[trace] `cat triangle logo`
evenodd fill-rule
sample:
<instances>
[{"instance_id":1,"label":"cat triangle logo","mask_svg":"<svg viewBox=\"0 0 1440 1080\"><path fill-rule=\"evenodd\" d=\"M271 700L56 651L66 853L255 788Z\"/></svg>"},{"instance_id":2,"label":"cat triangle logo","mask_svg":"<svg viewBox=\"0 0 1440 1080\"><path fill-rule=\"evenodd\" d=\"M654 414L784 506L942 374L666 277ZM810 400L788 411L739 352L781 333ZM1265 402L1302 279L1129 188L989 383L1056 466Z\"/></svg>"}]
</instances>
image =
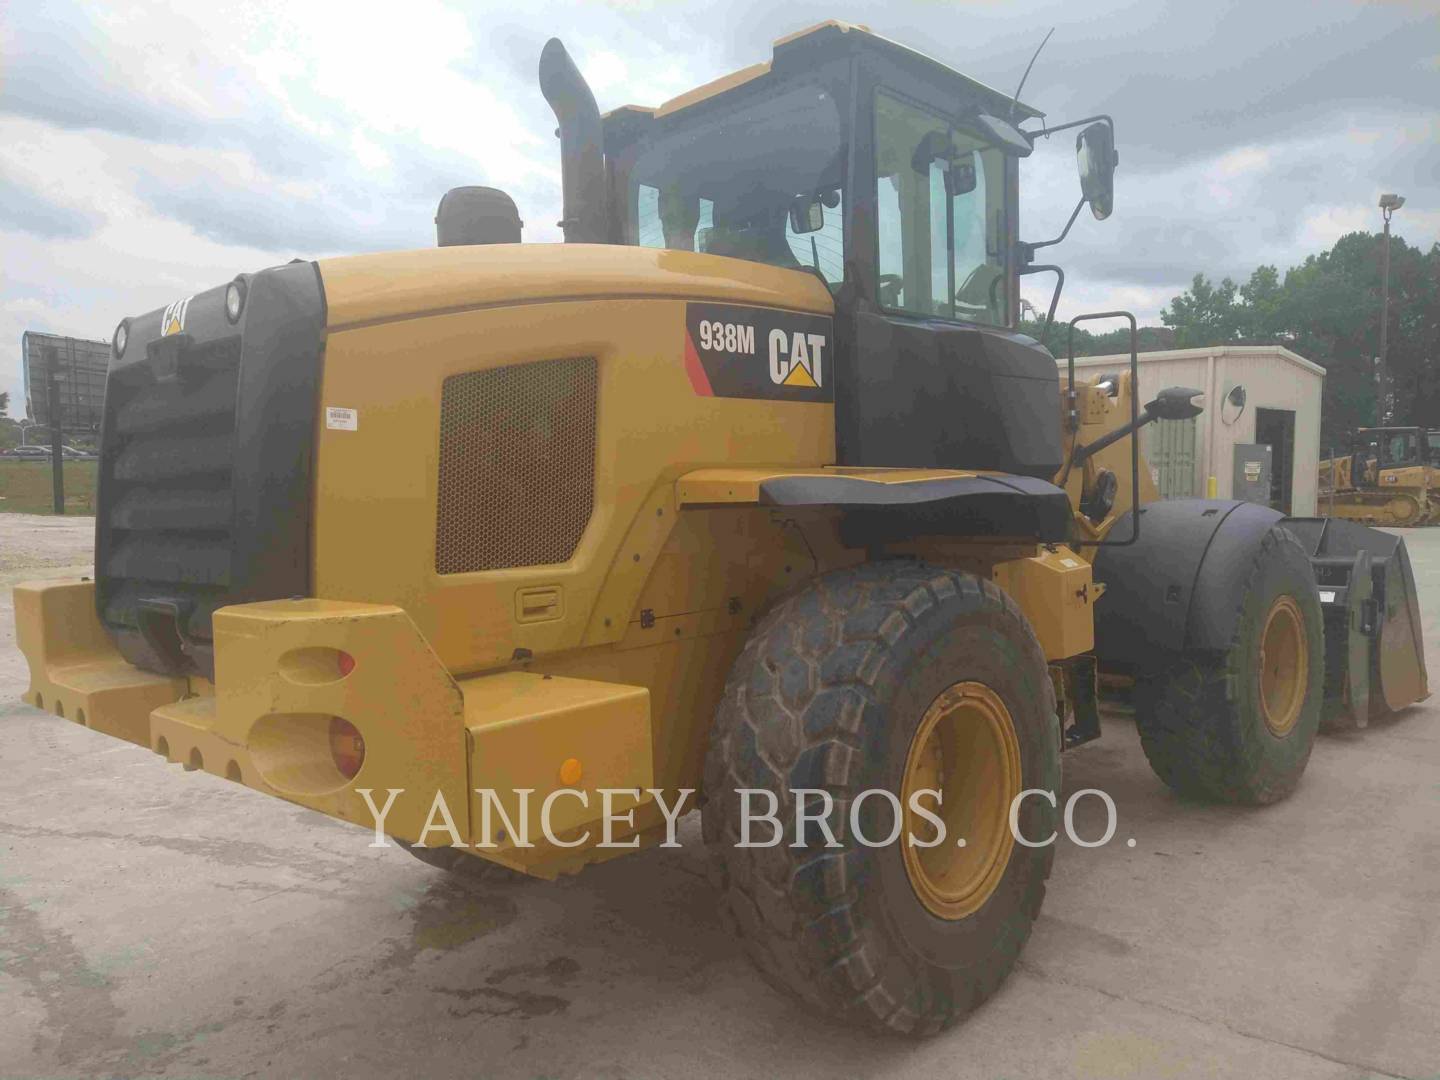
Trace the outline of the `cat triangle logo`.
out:
<instances>
[{"instance_id":1,"label":"cat triangle logo","mask_svg":"<svg viewBox=\"0 0 1440 1080\"><path fill-rule=\"evenodd\" d=\"M770 376L774 384L799 389L817 390L824 385L823 369L826 335L797 331L792 334L781 328L774 328L768 336Z\"/></svg>"},{"instance_id":2,"label":"cat triangle logo","mask_svg":"<svg viewBox=\"0 0 1440 1080\"><path fill-rule=\"evenodd\" d=\"M161 323L161 337L183 333L189 303L193 297L187 297L168 306L163 313Z\"/></svg>"},{"instance_id":3,"label":"cat triangle logo","mask_svg":"<svg viewBox=\"0 0 1440 1080\"><path fill-rule=\"evenodd\" d=\"M783 385L811 388L817 388L817 384L806 367L801 363L795 363L784 380Z\"/></svg>"}]
</instances>

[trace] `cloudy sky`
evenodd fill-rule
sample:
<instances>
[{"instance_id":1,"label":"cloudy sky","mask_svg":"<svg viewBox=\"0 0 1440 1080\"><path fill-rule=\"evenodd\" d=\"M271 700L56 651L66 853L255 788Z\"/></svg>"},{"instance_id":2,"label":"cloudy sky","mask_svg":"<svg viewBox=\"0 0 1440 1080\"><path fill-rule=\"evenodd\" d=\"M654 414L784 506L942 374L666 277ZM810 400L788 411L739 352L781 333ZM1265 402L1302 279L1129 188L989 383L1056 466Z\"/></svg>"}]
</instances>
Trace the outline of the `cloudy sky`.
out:
<instances>
[{"instance_id":1,"label":"cloudy sky","mask_svg":"<svg viewBox=\"0 0 1440 1080\"><path fill-rule=\"evenodd\" d=\"M475 182L506 188L519 204L529 242L558 240L559 175L554 123L536 87L535 64L546 37L560 33L606 109L625 103L654 104L728 71L768 58L773 38L830 17L858 22L1008 91L1047 28L1057 27L1023 94L1056 121L1105 111L1115 116L1121 157L1114 217L1101 224L1084 215L1056 256L1070 280L1061 311L1128 306L1150 322L1196 271L1238 277L1264 261L1285 267L1355 229L1379 228L1375 200L1386 189L1408 195L1395 226L1412 244L1440 241L1440 2L1355 3L1338 0L1146 0L887 0L883 3L637 0L609 3L307 3L303 0L138 4L0 0L0 390L12 391L12 415L20 414L19 336L27 329L107 339L119 319L284 259L433 244L433 207L448 187ZM1033 240L1058 232L1078 192L1069 140L1057 136L1023 166L1022 235ZM1043 305L1047 285L1027 291Z\"/></svg>"}]
</instances>

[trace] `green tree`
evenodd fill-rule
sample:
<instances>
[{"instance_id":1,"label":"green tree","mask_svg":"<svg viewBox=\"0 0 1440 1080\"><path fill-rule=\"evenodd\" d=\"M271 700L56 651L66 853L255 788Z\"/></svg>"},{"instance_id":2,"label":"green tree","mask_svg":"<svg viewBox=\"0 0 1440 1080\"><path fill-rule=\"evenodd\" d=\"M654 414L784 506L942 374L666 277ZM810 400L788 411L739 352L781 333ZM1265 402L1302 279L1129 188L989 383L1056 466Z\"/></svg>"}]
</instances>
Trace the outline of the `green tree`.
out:
<instances>
[{"instance_id":1,"label":"green tree","mask_svg":"<svg viewBox=\"0 0 1440 1080\"><path fill-rule=\"evenodd\" d=\"M0 392L0 419L8 418L9 392Z\"/></svg>"},{"instance_id":2,"label":"green tree","mask_svg":"<svg viewBox=\"0 0 1440 1080\"><path fill-rule=\"evenodd\" d=\"M1088 330L1082 325L1075 329L1075 356L1097 356L1128 353L1130 347L1129 330L1126 326L1098 333ZM1175 338L1173 331L1166 327L1139 326L1137 333L1137 351L1143 352L1175 348ZM1063 360L1067 355L1069 336L1068 324L1058 320L1041 341L1055 358ZM1040 341L1043 320L1021 319L1020 331ZM1098 326L1113 325L1104 323L1094 323Z\"/></svg>"},{"instance_id":3,"label":"green tree","mask_svg":"<svg viewBox=\"0 0 1440 1080\"><path fill-rule=\"evenodd\" d=\"M1276 267L1262 265L1253 272L1250 278L1238 291L1242 302L1240 325L1241 336L1248 343L1279 342L1288 336L1284 316L1285 293Z\"/></svg>"},{"instance_id":4,"label":"green tree","mask_svg":"<svg viewBox=\"0 0 1440 1080\"><path fill-rule=\"evenodd\" d=\"M1226 276L1216 287L1203 274L1197 272L1188 291L1172 300L1169 307L1161 311L1161 321L1175 331L1176 348L1188 348L1237 343L1241 340L1245 318L1236 283Z\"/></svg>"},{"instance_id":5,"label":"green tree","mask_svg":"<svg viewBox=\"0 0 1440 1080\"><path fill-rule=\"evenodd\" d=\"M1282 276L1274 266L1261 266L1238 288L1228 277L1216 287L1202 274L1161 313L1165 324L1174 329L1177 347L1240 344L1282 344L1327 369L1322 407L1322 446L1342 445L1351 429L1376 422L1375 358L1378 354L1382 236L1355 232L1341 238L1330 251L1312 255ZM1440 245L1425 253L1392 236L1391 259L1391 293L1388 360L1396 423L1440 428Z\"/></svg>"}]
</instances>

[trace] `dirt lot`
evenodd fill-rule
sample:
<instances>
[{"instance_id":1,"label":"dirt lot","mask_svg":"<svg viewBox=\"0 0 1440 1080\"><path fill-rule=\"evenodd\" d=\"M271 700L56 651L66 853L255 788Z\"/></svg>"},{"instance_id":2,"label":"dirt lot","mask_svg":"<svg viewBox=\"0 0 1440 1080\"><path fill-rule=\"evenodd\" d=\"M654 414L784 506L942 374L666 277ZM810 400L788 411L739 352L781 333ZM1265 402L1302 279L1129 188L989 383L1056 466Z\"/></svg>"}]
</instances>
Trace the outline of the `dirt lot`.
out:
<instances>
[{"instance_id":1,"label":"dirt lot","mask_svg":"<svg viewBox=\"0 0 1440 1080\"><path fill-rule=\"evenodd\" d=\"M87 573L90 521L0 514L0 1004L0 1075L467 1077L1106 1077L1437 1077L1440 1065L1440 696L1353 737L1322 739L1298 794L1264 811L1182 804L1152 776L1126 719L1107 718L1104 738L1065 757L1065 788L1105 788L1119 805L1117 841L1096 851L1061 847L1043 914L1018 970L997 997L959 1029L922 1044L862 1036L815 1019L765 987L719 927L693 821L683 850L653 850L558 882L466 887L394 850L369 849L369 835L18 705L25 668L14 647L8 586L19 578ZM1440 529L1407 534L1420 583L1432 677L1440 680Z\"/></svg>"}]
</instances>

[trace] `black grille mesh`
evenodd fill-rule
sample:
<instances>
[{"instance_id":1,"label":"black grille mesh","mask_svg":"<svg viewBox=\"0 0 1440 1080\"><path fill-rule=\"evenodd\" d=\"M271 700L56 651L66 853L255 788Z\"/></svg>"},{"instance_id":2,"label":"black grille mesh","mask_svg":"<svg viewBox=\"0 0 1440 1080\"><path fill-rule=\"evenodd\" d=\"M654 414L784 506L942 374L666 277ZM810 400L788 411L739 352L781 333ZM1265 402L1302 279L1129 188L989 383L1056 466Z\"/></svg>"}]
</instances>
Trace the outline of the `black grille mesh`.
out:
<instances>
[{"instance_id":1,"label":"black grille mesh","mask_svg":"<svg viewBox=\"0 0 1440 1080\"><path fill-rule=\"evenodd\" d=\"M598 376L595 358L572 358L515 365L452 376L444 381L441 406L436 551L436 572L447 574L562 563L571 557L593 512Z\"/></svg>"},{"instance_id":2,"label":"black grille mesh","mask_svg":"<svg viewBox=\"0 0 1440 1080\"><path fill-rule=\"evenodd\" d=\"M179 349L182 375L155 382L147 364L134 365L125 376L109 378L105 406L109 425L101 481L107 490L97 520L106 556L99 569L102 618L113 629L136 629L136 598L146 596L184 596L193 602L189 624L180 629L188 636L201 640L210 638L210 613L224 602L231 579L231 493L240 338L231 338Z\"/></svg>"}]
</instances>

